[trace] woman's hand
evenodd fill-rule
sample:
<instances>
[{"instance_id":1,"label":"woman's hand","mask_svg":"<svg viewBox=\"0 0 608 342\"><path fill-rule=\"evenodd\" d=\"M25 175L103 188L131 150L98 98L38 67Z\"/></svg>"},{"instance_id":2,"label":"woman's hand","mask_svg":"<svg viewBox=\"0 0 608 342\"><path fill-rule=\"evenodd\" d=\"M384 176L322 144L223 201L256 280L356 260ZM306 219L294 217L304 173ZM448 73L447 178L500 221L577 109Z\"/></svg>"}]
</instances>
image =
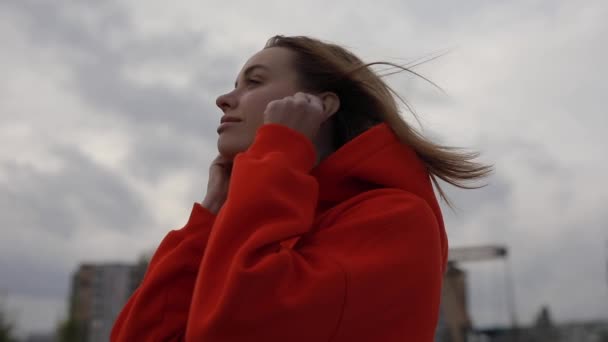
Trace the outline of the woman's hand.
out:
<instances>
[{"instance_id":1,"label":"woman's hand","mask_svg":"<svg viewBox=\"0 0 608 342\"><path fill-rule=\"evenodd\" d=\"M207 190L205 197L201 204L211 212L217 215L226 200L228 191L232 167L232 161L219 154L212 162L209 169L209 176Z\"/></svg>"},{"instance_id":2,"label":"woman's hand","mask_svg":"<svg viewBox=\"0 0 608 342\"><path fill-rule=\"evenodd\" d=\"M272 101L268 104L264 113L264 123L272 123L281 124L291 128L303 134L313 142L321 126L331 115L325 113L322 100L317 96L299 92L292 96L289 96L279 100ZM203 206L213 213L217 214L226 200L230 181L230 177L232 169L232 161L218 154L211 164L209 171L209 177L206 196L202 203Z\"/></svg>"},{"instance_id":3,"label":"woman's hand","mask_svg":"<svg viewBox=\"0 0 608 342\"><path fill-rule=\"evenodd\" d=\"M321 99L315 95L298 92L295 95L272 101L268 104L264 113L264 123L272 123L281 124L291 128L305 135L313 142L323 122L327 120L331 114L325 114L324 105Z\"/></svg>"}]
</instances>

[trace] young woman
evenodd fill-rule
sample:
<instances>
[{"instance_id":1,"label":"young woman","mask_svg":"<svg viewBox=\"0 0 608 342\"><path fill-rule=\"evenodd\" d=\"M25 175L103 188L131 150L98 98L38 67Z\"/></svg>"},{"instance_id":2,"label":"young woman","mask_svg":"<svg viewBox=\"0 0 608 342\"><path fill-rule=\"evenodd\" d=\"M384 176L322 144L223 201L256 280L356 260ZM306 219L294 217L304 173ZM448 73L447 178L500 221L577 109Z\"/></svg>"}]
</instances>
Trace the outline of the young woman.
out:
<instances>
[{"instance_id":1,"label":"young woman","mask_svg":"<svg viewBox=\"0 0 608 342\"><path fill-rule=\"evenodd\" d=\"M275 36L268 41L265 48L250 58L237 77L234 90L217 98L217 104L223 113L218 131L218 156L211 165L207 193L202 203L195 203L186 226L168 233L152 258L144 280L123 309L114 326L111 341L333 341L432 341L438 316L442 278L446 263L448 247L442 217L433 189L437 177L457 186L489 174L491 168L472 161L477 155L439 146L425 139L402 120L391 90L368 65L342 47L306 37Z\"/></svg>"}]
</instances>

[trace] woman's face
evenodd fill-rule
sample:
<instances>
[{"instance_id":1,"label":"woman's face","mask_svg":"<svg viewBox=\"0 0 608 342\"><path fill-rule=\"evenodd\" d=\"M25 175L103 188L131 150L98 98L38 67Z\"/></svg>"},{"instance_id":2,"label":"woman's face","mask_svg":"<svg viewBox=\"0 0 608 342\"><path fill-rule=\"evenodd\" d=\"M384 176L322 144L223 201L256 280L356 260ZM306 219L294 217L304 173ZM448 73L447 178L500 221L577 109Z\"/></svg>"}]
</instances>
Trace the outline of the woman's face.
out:
<instances>
[{"instance_id":1,"label":"woman's face","mask_svg":"<svg viewBox=\"0 0 608 342\"><path fill-rule=\"evenodd\" d=\"M257 129L264 124L264 112L268 103L272 101L293 95L300 90L297 84L297 75L292 65L293 52L285 48L274 47L261 50L249 59L243 67L237 78L234 90L217 98L216 104L223 112L223 119L229 121L220 125L218 129L218 149L221 155L230 159L234 158L237 153L245 151L253 142Z\"/></svg>"}]
</instances>

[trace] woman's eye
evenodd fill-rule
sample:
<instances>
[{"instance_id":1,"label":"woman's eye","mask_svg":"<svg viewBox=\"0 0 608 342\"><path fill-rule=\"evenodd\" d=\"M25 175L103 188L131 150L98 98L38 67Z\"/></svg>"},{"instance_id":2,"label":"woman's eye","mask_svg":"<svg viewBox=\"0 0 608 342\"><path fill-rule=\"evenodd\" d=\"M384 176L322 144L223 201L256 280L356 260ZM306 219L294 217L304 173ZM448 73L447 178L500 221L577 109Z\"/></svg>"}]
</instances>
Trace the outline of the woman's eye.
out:
<instances>
[{"instance_id":1,"label":"woman's eye","mask_svg":"<svg viewBox=\"0 0 608 342\"><path fill-rule=\"evenodd\" d=\"M248 78L247 83L252 84L259 84L262 82L254 79L249 79Z\"/></svg>"}]
</instances>

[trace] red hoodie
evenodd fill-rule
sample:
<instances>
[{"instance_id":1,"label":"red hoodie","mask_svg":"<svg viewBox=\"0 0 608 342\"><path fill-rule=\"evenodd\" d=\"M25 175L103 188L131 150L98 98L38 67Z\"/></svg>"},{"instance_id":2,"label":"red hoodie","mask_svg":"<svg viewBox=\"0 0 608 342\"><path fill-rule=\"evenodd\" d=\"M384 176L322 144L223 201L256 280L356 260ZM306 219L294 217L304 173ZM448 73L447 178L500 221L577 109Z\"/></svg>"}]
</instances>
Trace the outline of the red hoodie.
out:
<instances>
[{"instance_id":1,"label":"red hoodie","mask_svg":"<svg viewBox=\"0 0 608 342\"><path fill-rule=\"evenodd\" d=\"M260 341L317 342L396 341L429 342L433 340L438 316L442 279L447 257L447 242L441 214L427 171L412 149L401 144L386 124L377 125L353 139L314 168L315 152L313 145L305 136L287 127L275 124L261 126L252 147L235 157L227 200L216 217L196 202L186 226L168 234L157 249L142 283L126 304L114 325L111 341L201 341L205 342Z\"/></svg>"}]
</instances>

